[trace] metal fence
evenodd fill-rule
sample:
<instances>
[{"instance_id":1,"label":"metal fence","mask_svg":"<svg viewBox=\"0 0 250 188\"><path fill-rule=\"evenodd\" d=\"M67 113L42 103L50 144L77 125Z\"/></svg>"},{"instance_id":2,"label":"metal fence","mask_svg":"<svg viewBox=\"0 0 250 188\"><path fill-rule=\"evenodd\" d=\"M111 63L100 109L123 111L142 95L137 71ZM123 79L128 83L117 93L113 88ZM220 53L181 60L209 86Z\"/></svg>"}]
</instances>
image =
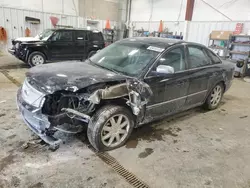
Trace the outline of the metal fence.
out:
<instances>
[{"instance_id":1,"label":"metal fence","mask_svg":"<svg viewBox=\"0 0 250 188\"><path fill-rule=\"evenodd\" d=\"M27 27L30 29L32 37L33 36L35 36L44 30L44 29L53 28L52 23L51 25L50 17L53 16L59 18L59 20L58 24L61 25L65 25L74 27L79 28L83 28L87 27L87 20L86 18L69 15L56 14L52 13L35 11L30 10L20 9L5 7L0 7L0 26L4 27L6 29L8 38L7 41L7 45L1 44L0 42L0 49L2 48L6 49L6 48L11 46L11 39L19 37L24 37L25 35L25 30ZM95 29L102 30L105 26L106 20L96 20L99 22L96 24L90 25ZM25 21L26 16L35 18L40 19L40 24L32 24ZM118 22L114 21L110 21L111 26L114 26L119 27Z\"/></svg>"}]
</instances>

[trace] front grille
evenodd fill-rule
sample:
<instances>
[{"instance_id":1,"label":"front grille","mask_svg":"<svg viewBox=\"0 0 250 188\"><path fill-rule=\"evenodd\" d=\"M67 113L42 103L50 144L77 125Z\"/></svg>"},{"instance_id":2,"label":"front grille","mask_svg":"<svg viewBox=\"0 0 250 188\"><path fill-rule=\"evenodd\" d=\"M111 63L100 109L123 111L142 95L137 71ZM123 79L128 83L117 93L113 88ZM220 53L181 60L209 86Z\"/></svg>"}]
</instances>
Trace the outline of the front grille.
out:
<instances>
[{"instance_id":1,"label":"front grille","mask_svg":"<svg viewBox=\"0 0 250 188\"><path fill-rule=\"evenodd\" d=\"M36 107L40 107L42 106L45 99L44 97L45 95L39 91L35 89L28 83L27 78L24 82L23 86L22 87L22 97L24 100L26 102L31 105Z\"/></svg>"}]
</instances>

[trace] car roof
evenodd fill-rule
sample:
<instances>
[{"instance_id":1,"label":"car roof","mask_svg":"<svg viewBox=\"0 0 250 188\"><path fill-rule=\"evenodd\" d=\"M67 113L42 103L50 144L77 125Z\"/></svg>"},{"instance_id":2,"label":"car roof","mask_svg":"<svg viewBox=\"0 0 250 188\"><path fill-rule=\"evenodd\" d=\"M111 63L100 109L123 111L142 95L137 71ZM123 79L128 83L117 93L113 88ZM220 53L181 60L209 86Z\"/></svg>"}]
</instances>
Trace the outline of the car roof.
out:
<instances>
[{"instance_id":1,"label":"car roof","mask_svg":"<svg viewBox=\"0 0 250 188\"><path fill-rule=\"evenodd\" d=\"M50 29L53 30L75 30L84 31L88 31L97 33L102 32L96 29L92 29L80 28L56 28L54 29Z\"/></svg>"},{"instance_id":2,"label":"car roof","mask_svg":"<svg viewBox=\"0 0 250 188\"><path fill-rule=\"evenodd\" d=\"M155 37L134 37L132 38L127 38L122 40L121 42L129 42L133 43L133 42L137 43L141 43L149 45L156 46L162 48L166 48L171 45L178 43L182 43L184 41L176 39L171 39Z\"/></svg>"},{"instance_id":3,"label":"car roof","mask_svg":"<svg viewBox=\"0 0 250 188\"><path fill-rule=\"evenodd\" d=\"M133 37L131 38L127 38L120 41L121 42L129 42L133 43L133 42L137 43L141 43L158 47L162 48L166 48L165 49L171 46L178 44L187 44L194 45L202 47L206 47L204 45L197 43L191 42L187 42L183 40L175 39L166 38L154 37Z\"/></svg>"}]
</instances>

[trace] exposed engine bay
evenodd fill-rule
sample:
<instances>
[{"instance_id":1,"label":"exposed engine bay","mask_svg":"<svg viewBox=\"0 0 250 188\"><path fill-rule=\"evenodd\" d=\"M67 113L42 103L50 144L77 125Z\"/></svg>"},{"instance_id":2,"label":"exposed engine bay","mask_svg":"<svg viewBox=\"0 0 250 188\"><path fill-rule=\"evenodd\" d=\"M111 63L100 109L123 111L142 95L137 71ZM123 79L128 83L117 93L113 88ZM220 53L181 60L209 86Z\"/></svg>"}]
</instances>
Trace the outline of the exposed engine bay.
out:
<instances>
[{"instance_id":1,"label":"exposed engine bay","mask_svg":"<svg viewBox=\"0 0 250 188\"><path fill-rule=\"evenodd\" d=\"M99 83L95 85L92 85L86 88L78 90L75 92L65 90L61 91L57 91L52 94L45 95L45 100L42 107L42 114L47 115L50 123L50 128L55 129L66 132L70 132L72 131L59 128L57 126L67 123L77 126L88 122L95 111L101 106L108 103L124 104L131 108L132 113L137 117L138 122L142 121L143 117L144 117L145 107L152 93L151 89L147 84L136 79L128 79L123 82ZM74 133L81 131L81 126L78 131L75 130L71 132Z\"/></svg>"}]
</instances>

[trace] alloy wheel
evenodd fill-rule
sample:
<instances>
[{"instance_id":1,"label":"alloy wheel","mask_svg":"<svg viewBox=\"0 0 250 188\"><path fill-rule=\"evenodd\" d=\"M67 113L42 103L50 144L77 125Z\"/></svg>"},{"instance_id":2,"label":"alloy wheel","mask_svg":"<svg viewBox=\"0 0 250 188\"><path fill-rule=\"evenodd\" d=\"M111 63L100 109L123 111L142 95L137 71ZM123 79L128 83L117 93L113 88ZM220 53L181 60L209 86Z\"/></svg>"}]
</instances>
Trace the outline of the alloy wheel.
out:
<instances>
[{"instance_id":1,"label":"alloy wheel","mask_svg":"<svg viewBox=\"0 0 250 188\"><path fill-rule=\"evenodd\" d=\"M217 85L213 90L211 95L210 104L213 106L217 106L221 99L222 95L222 89L220 85Z\"/></svg>"},{"instance_id":2,"label":"alloy wheel","mask_svg":"<svg viewBox=\"0 0 250 188\"><path fill-rule=\"evenodd\" d=\"M119 114L117 115L115 115L109 118L105 124L102 129L101 136L101 140L104 145L108 147L114 147L120 144L125 140L128 135L129 130L130 126L130 123L128 119L125 115Z\"/></svg>"}]
</instances>

